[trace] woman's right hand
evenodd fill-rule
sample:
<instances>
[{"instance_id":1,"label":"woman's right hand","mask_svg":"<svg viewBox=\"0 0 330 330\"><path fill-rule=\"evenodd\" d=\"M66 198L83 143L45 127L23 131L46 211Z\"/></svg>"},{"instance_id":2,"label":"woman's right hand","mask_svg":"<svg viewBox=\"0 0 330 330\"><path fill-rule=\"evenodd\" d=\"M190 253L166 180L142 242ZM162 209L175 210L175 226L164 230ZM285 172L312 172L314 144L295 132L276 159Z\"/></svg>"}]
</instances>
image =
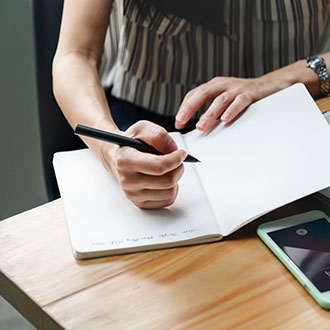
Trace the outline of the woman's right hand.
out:
<instances>
[{"instance_id":1,"label":"woman's right hand","mask_svg":"<svg viewBox=\"0 0 330 330\"><path fill-rule=\"evenodd\" d=\"M108 144L103 144L101 155L105 168L113 173L125 192L127 198L137 206L141 208L152 209L165 207L173 204L178 193L178 181L183 176L184 167L182 163L187 154L184 150L179 150L176 144L164 128L147 121L140 121L132 126L123 134L128 137L142 140L164 154L160 156L142 152L130 147L121 147Z\"/></svg>"}]
</instances>

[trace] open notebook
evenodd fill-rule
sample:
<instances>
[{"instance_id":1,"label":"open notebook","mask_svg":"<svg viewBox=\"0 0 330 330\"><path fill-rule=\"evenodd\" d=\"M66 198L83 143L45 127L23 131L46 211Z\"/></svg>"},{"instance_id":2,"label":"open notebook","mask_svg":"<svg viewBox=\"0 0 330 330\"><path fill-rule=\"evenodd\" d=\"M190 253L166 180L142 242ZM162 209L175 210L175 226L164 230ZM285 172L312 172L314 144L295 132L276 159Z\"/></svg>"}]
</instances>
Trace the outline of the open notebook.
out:
<instances>
[{"instance_id":1,"label":"open notebook","mask_svg":"<svg viewBox=\"0 0 330 330\"><path fill-rule=\"evenodd\" d=\"M289 88L268 97L255 103L231 125L227 126L221 123L208 134L202 133L196 130L184 135L177 133L171 133L177 144L199 159L202 163L192 164L185 164L185 173L180 182L180 189L176 202L170 207L158 210L141 210L127 200L119 185L110 174L106 172L97 158L88 149L57 153L54 157L54 166L61 195L63 200L67 225L74 253L77 258L87 258L161 248L216 241L256 218L274 209L292 201L330 186L330 171L326 173L319 171L319 163L328 168L330 164L330 128L303 84L297 84Z\"/></svg>"}]
</instances>

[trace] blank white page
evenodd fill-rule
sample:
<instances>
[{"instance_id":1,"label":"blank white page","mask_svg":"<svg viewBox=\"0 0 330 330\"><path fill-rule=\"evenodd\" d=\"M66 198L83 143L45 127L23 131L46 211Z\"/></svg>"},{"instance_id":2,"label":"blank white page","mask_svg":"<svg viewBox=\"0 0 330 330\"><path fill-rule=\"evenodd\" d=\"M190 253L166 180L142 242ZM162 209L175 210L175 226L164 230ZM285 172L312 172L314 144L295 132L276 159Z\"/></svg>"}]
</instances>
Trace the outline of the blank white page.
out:
<instances>
[{"instance_id":1,"label":"blank white page","mask_svg":"<svg viewBox=\"0 0 330 330\"><path fill-rule=\"evenodd\" d=\"M97 157L88 149L56 153L53 162L60 191L63 200L66 219L72 245L75 255L82 259L84 255L91 256L104 255L104 251L120 249L126 249L144 246L159 245L167 243L180 242L203 236L214 235L220 240L220 231L209 204L200 185L197 175L191 163L187 165L183 177L179 183L179 192L175 205L158 210L142 210L131 203L126 197L120 186L110 173L105 170Z\"/></svg>"},{"instance_id":2,"label":"blank white page","mask_svg":"<svg viewBox=\"0 0 330 330\"><path fill-rule=\"evenodd\" d=\"M250 220L290 202L330 186L330 171L322 171L321 168L330 168L330 131L329 126L303 84L297 84L255 103L232 124L227 126L222 123L207 135L196 130L185 135L185 142L191 154L202 161L195 165L206 194L212 205L214 214L220 223L223 235L227 235Z\"/></svg>"}]
</instances>

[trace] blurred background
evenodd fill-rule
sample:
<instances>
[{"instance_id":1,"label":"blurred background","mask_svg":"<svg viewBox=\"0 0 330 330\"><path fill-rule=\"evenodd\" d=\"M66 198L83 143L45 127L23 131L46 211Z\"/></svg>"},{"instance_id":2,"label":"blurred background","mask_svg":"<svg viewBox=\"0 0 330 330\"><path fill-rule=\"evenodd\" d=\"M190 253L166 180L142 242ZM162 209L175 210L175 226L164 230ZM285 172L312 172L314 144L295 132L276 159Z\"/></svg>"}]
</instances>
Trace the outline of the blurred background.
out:
<instances>
[{"instance_id":1,"label":"blurred background","mask_svg":"<svg viewBox=\"0 0 330 330\"><path fill-rule=\"evenodd\" d=\"M0 125L0 148L1 152L0 173L0 219L5 218L44 203L46 198L42 173L38 124L35 79L32 26L30 5L28 0L1 0L0 5L0 38L1 42L0 51L1 72L0 77L0 110L1 114Z\"/></svg>"},{"instance_id":2,"label":"blurred background","mask_svg":"<svg viewBox=\"0 0 330 330\"><path fill-rule=\"evenodd\" d=\"M32 25L30 4L28 0L0 0L0 7L0 132L0 220L42 204L46 202L46 195L43 178L41 161L39 135L35 80ZM0 297L0 330L6 330L13 329L17 330L34 329L31 325L4 300Z\"/></svg>"},{"instance_id":3,"label":"blurred background","mask_svg":"<svg viewBox=\"0 0 330 330\"><path fill-rule=\"evenodd\" d=\"M0 220L40 205L47 201L41 162L35 79L32 25L30 4L28 0L0 0L0 7L0 93L0 189ZM0 329L32 329L34 328L0 297ZM330 40L328 40L325 50L330 51Z\"/></svg>"}]
</instances>

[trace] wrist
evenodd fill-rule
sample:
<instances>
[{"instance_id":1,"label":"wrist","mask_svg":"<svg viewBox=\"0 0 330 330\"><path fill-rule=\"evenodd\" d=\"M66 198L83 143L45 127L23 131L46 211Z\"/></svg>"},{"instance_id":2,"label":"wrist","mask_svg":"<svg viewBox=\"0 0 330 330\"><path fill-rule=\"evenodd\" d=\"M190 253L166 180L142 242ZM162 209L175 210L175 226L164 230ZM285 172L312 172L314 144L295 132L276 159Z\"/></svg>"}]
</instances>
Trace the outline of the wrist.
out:
<instances>
[{"instance_id":1,"label":"wrist","mask_svg":"<svg viewBox=\"0 0 330 330\"><path fill-rule=\"evenodd\" d=\"M315 96L319 95L319 91L320 89L318 76L311 69L306 67L306 58L293 63L287 66L271 72L265 75L260 77L262 82L265 86L264 89L268 87L268 91L272 91L268 95L288 87L296 83L304 83L306 87L309 91L311 95L315 97Z\"/></svg>"},{"instance_id":2,"label":"wrist","mask_svg":"<svg viewBox=\"0 0 330 330\"><path fill-rule=\"evenodd\" d=\"M266 74L257 78L261 89L263 94L262 97L265 97L288 87L295 83L295 77L289 72L279 72L279 70L277 70Z\"/></svg>"},{"instance_id":3,"label":"wrist","mask_svg":"<svg viewBox=\"0 0 330 330\"><path fill-rule=\"evenodd\" d=\"M306 67L312 70L318 78L319 86L319 92L318 96L322 96L321 97L330 95L330 85L329 78L327 70L326 63L324 58L320 56L311 56L306 58L307 62Z\"/></svg>"},{"instance_id":4,"label":"wrist","mask_svg":"<svg viewBox=\"0 0 330 330\"><path fill-rule=\"evenodd\" d=\"M113 173L117 179L117 169L116 164L115 162L117 149L120 148L116 145L107 143L108 142L100 142L97 152L98 156L102 163L105 169L109 172Z\"/></svg>"},{"instance_id":5,"label":"wrist","mask_svg":"<svg viewBox=\"0 0 330 330\"><path fill-rule=\"evenodd\" d=\"M103 111L107 114L102 114L94 118L90 126L95 128L113 133L118 134L123 134L123 132L117 127L112 118L110 114L110 110L108 107L107 111Z\"/></svg>"},{"instance_id":6,"label":"wrist","mask_svg":"<svg viewBox=\"0 0 330 330\"><path fill-rule=\"evenodd\" d=\"M287 67L279 69L284 72L284 79L290 86L296 83L303 83L309 91L311 95L315 97L315 96L319 95L319 83L318 76L311 69L306 67L306 59L302 59L292 64Z\"/></svg>"},{"instance_id":7,"label":"wrist","mask_svg":"<svg viewBox=\"0 0 330 330\"><path fill-rule=\"evenodd\" d=\"M116 154L118 147L117 145L113 144L103 141L86 137L81 137L89 148L96 154L101 161L105 169L109 172L113 173L117 177L116 165L115 164ZM110 115L109 117L100 116L95 118L86 125L102 130L121 135L124 133L115 125Z\"/></svg>"}]
</instances>

